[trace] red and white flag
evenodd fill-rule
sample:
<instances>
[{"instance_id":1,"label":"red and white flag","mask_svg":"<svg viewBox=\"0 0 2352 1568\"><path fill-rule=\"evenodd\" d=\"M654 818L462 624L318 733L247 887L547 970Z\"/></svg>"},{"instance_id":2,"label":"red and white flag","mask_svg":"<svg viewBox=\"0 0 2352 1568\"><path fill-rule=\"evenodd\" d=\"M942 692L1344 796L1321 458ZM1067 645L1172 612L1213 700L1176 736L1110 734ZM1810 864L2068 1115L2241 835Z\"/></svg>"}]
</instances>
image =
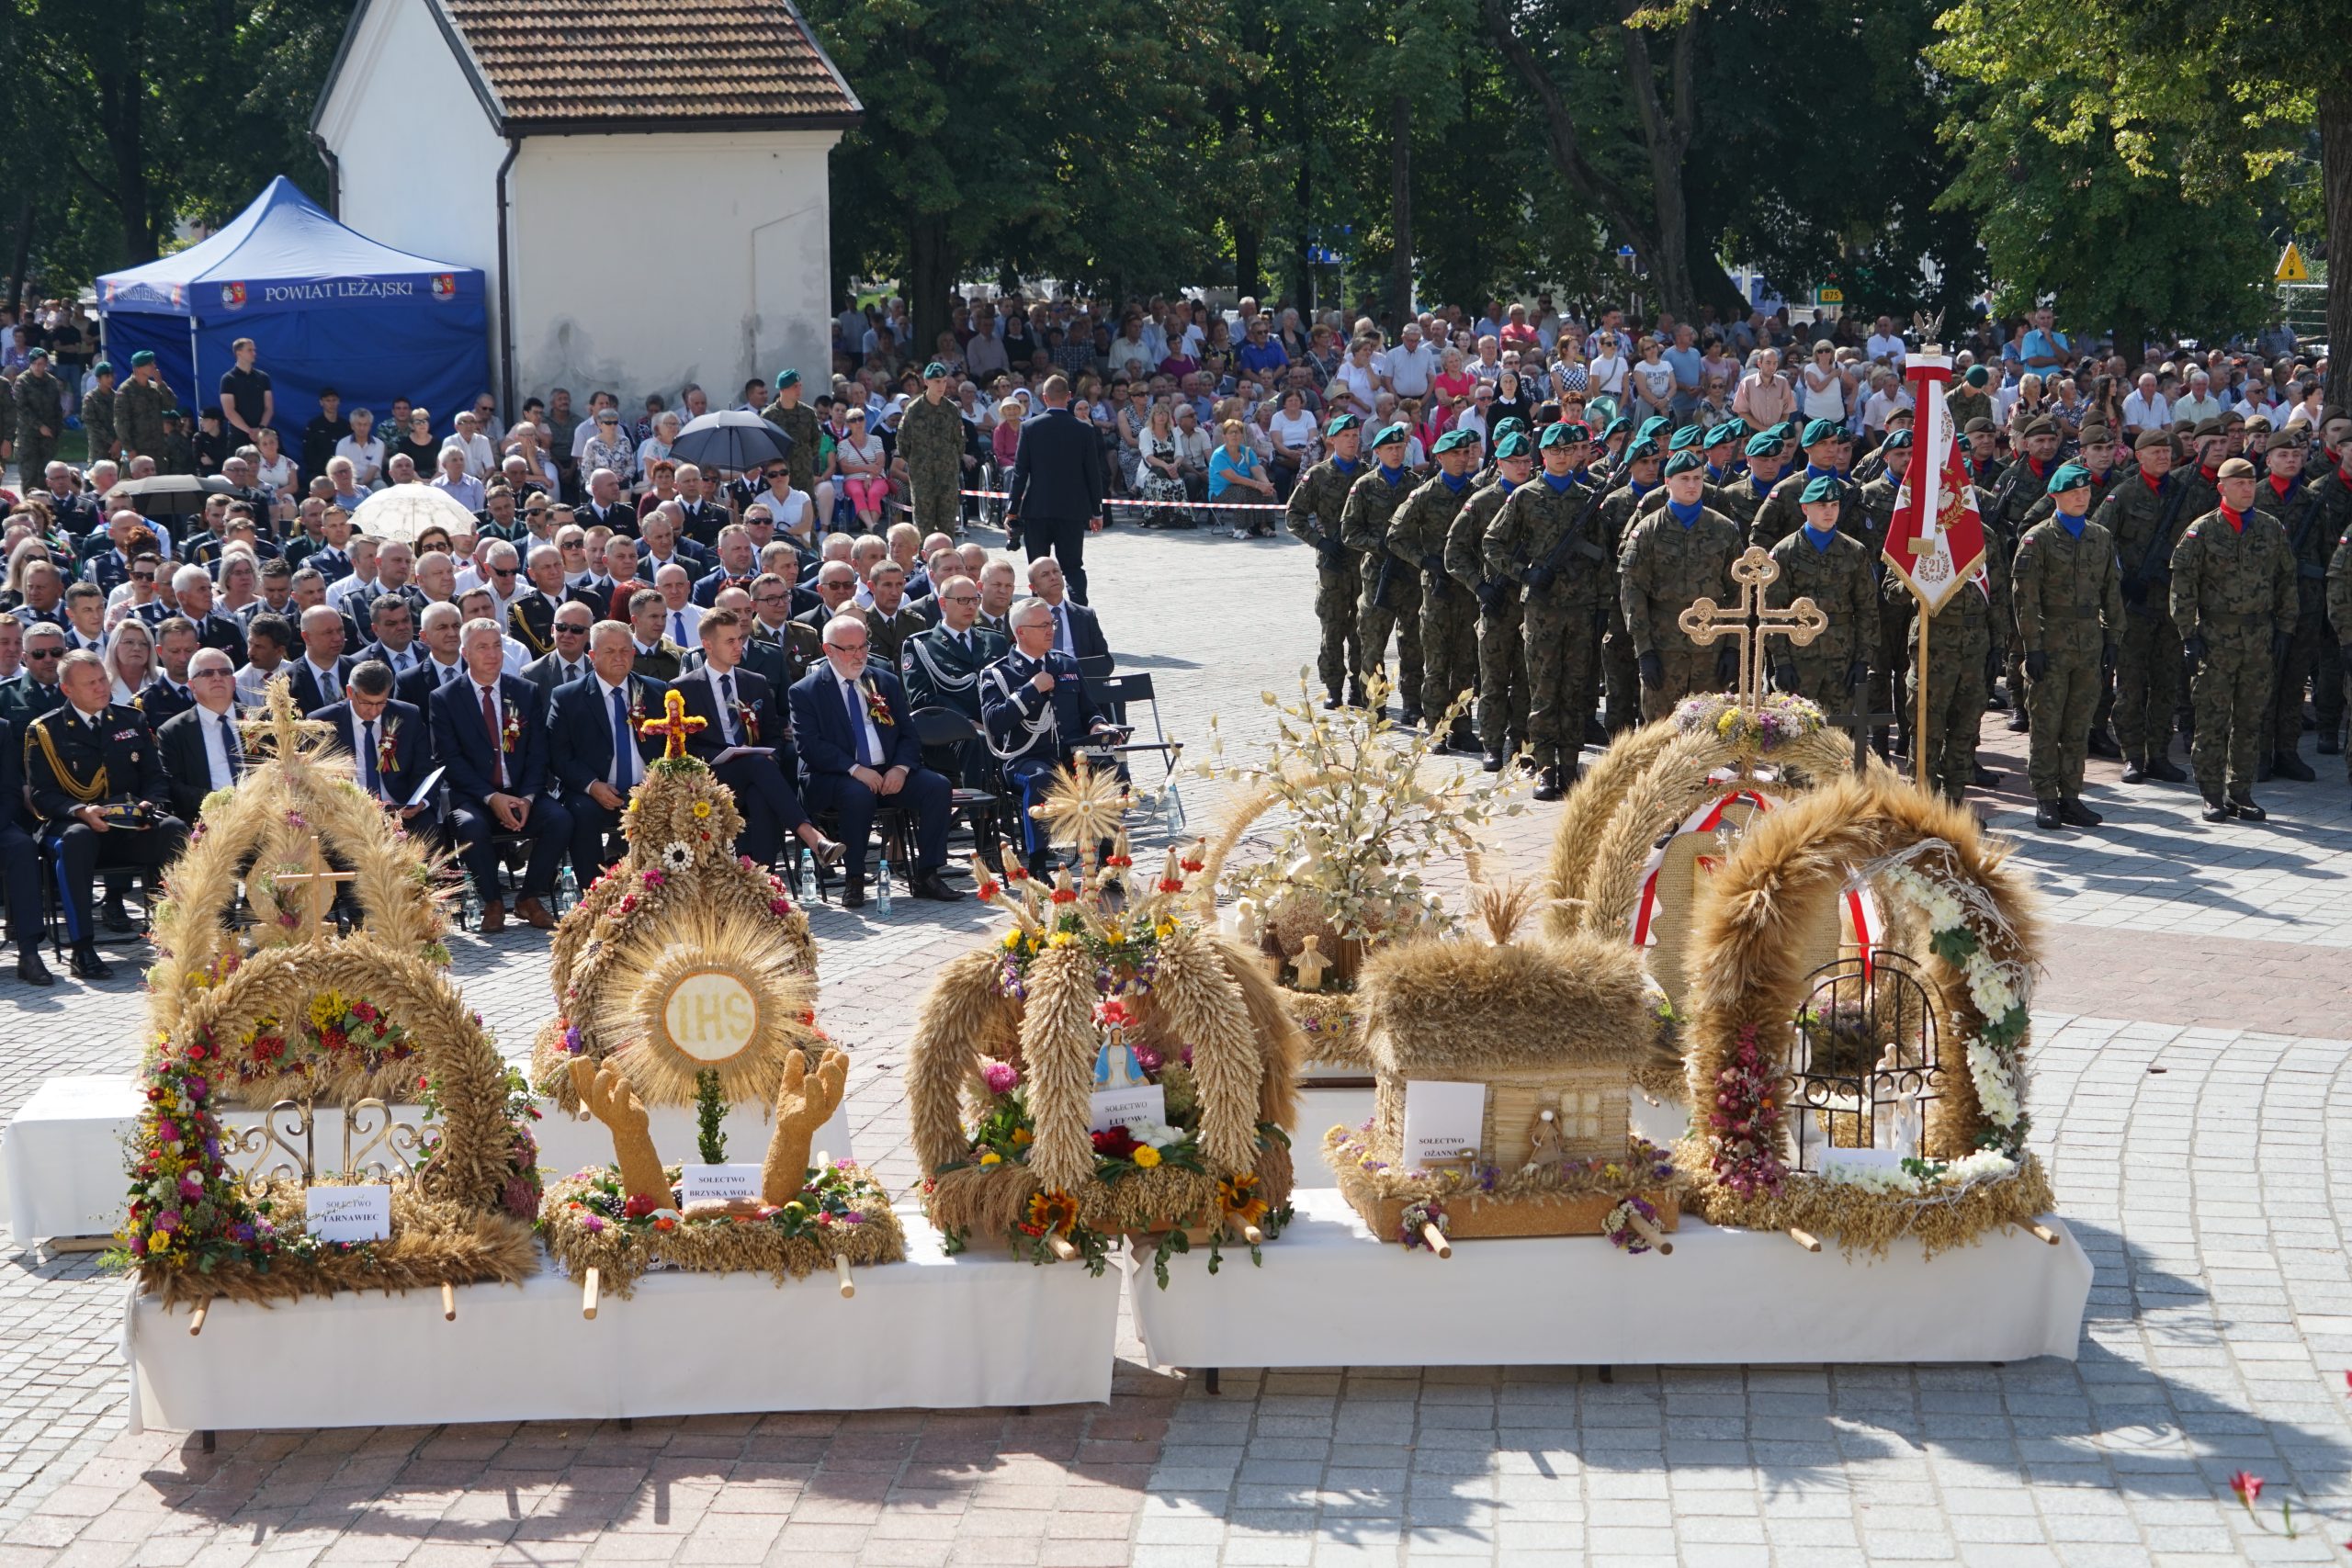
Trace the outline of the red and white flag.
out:
<instances>
[{"instance_id":1,"label":"red and white flag","mask_svg":"<svg viewBox=\"0 0 2352 1568\"><path fill-rule=\"evenodd\" d=\"M1946 400L1953 364L1948 356L1922 354L1908 356L1905 371L1915 396L1915 453L1900 489L1883 552L1889 566L1905 579L1929 615L1934 614L1965 583L1984 571L1984 536L1973 487L1962 462Z\"/></svg>"}]
</instances>

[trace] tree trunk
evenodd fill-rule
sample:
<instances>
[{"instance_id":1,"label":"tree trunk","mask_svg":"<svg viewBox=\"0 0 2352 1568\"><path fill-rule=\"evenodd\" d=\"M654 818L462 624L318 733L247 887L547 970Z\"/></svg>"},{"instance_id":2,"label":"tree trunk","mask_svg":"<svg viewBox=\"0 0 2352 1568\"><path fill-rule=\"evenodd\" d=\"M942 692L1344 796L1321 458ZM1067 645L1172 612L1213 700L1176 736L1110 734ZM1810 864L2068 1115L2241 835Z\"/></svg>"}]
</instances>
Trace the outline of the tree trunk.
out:
<instances>
[{"instance_id":1,"label":"tree trunk","mask_svg":"<svg viewBox=\"0 0 2352 1568\"><path fill-rule=\"evenodd\" d=\"M2352 343L2352 90L2340 85L2320 92L2317 107L2328 246L2326 317L2331 352L2326 396L2328 402L2342 405L2352 396L2352 361L2347 361L2344 346Z\"/></svg>"},{"instance_id":2,"label":"tree trunk","mask_svg":"<svg viewBox=\"0 0 2352 1568\"><path fill-rule=\"evenodd\" d=\"M1392 224L1394 243L1390 265L1389 302L1399 327L1413 317L1412 299L1414 265L1411 198L1411 103L1408 96L1400 91L1392 99L1390 124L1392 164Z\"/></svg>"},{"instance_id":3,"label":"tree trunk","mask_svg":"<svg viewBox=\"0 0 2352 1568\"><path fill-rule=\"evenodd\" d=\"M938 334L950 327L949 299L960 269L948 245L946 215L940 213L918 213L910 220L908 232L908 275L902 285L913 325L914 342L905 346L908 357L919 364L928 359Z\"/></svg>"},{"instance_id":4,"label":"tree trunk","mask_svg":"<svg viewBox=\"0 0 2352 1568\"><path fill-rule=\"evenodd\" d=\"M149 209L143 142L143 95L139 78L131 73L100 70L96 74L100 122L115 174L114 188L110 194L119 212L125 259L134 265L154 259L159 252Z\"/></svg>"},{"instance_id":5,"label":"tree trunk","mask_svg":"<svg viewBox=\"0 0 2352 1568\"><path fill-rule=\"evenodd\" d=\"M22 203L16 226L8 308L12 315L21 318L22 306L27 288L26 277L36 221L36 209L33 198L28 196Z\"/></svg>"},{"instance_id":6,"label":"tree trunk","mask_svg":"<svg viewBox=\"0 0 2352 1568\"><path fill-rule=\"evenodd\" d=\"M1262 237L1248 218L1234 218L1235 282L1237 296L1257 296L1262 278L1261 252Z\"/></svg>"},{"instance_id":7,"label":"tree trunk","mask_svg":"<svg viewBox=\"0 0 2352 1568\"><path fill-rule=\"evenodd\" d=\"M1656 246L1650 256L1652 275L1664 308L1680 318L1695 319L1698 302L1691 280L1683 166L1694 118L1691 71L1697 25L1696 9L1675 31L1669 62L1671 109L1660 103L1645 30L1631 25L1622 25L1627 84L1638 114L1650 168L1652 202L1656 220Z\"/></svg>"},{"instance_id":8,"label":"tree trunk","mask_svg":"<svg viewBox=\"0 0 2352 1568\"><path fill-rule=\"evenodd\" d=\"M1312 261L1313 231L1309 219L1311 209L1311 147L1301 147L1293 198L1299 223L1292 262L1291 301L1300 310L1302 323L1311 327L1316 302L1315 271Z\"/></svg>"}]
</instances>

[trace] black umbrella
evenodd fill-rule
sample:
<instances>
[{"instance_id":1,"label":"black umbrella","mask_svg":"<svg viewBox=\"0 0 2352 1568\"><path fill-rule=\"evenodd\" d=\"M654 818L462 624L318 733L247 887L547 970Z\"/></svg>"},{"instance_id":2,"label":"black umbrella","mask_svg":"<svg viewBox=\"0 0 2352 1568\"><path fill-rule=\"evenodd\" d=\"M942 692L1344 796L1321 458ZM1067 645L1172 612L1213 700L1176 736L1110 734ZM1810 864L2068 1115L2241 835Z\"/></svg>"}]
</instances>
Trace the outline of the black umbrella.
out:
<instances>
[{"instance_id":1,"label":"black umbrella","mask_svg":"<svg viewBox=\"0 0 2352 1568\"><path fill-rule=\"evenodd\" d=\"M754 471L768 462L788 459L794 442L786 432L755 412L741 409L721 411L698 417L684 426L669 452L673 460L735 472Z\"/></svg>"},{"instance_id":2,"label":"black umbrella","mask_svg":"<svg viewBox=\"0 0 2352 1568\"><path fill-rule=\"evenodd\" d=\"M119 496L140 501L149 513L163 513L200 510L207 495L233 492L235 487L220 476L169 474L120 481L108 493L109 498Z\"/></svg>"}]
</instances>

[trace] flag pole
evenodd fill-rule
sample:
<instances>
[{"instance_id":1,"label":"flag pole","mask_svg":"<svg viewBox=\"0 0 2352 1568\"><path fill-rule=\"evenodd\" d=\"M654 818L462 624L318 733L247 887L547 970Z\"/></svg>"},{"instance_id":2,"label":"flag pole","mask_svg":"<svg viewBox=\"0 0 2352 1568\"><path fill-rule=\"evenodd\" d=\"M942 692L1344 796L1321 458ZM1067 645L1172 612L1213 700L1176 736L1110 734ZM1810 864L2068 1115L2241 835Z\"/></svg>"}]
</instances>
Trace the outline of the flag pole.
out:
<instances>
[{"instance_id":1,"label":"flag pole","mask_svg":"<svg viewBox=\"0 0 2352 1568\"><path fill-rule=\"evenodd\" d=\"M1925 764L1928 750L1927 731L1928 706L1928 678L1931 612L1924 598L1913 590L1918 614L1919 630L1917 658L1917 685L1915 705L1915 724L1912 737L1914 781L1922 793L1932 793L1933 787Z\"/></svg>"},{"instance_id":2,"label":"flag pole","mask_svg":"<svg viewBox=\"0 0 2352 1568\"><path fill-rule=\"evenodd\" d=\"M1925 434L1924 448L1915 450L1914 466L1920 468L1920 532L1908 546L1915 556L1926 553L1932 547L1939 514L1946 441L1950 438L1947 408L1939 378L1924 377L1917 379L1918 392L1915 423ZM1914 783L1923 794L1932 794L1934 787L1926 766L1931 607L1913 577L1905 573L1905 585L1914 594L1919 619L1914 730L1912 738ZM1922 369L1949 367L1939 343L1924 340L1916 359Z\"/></svg>"}]
</instances>

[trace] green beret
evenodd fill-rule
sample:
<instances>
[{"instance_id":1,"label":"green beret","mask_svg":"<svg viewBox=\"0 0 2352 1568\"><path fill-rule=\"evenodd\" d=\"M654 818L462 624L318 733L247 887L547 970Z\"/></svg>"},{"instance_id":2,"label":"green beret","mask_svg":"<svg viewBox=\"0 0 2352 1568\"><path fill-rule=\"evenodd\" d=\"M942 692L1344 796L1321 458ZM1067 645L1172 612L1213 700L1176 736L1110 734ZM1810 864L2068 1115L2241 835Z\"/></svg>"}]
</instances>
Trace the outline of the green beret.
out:
<instances>
[{"instance_id":1,"label":"green beret","mask_svg":"<svg viewBox=\"0 0 2352 1568\"><path fill-rule=\"evenodd\" d=\"M1519 414L1505 415L1492 426L1490 434L1498 444L1503 435L1515 431L1525 434L1529 429L1528 422Z\"/></svg>"},{"instance_id":2,"label":"green beret","mask_svg":"<svg viewBox=\"0 0 2352 1568\"><path fill-rule=\"evenodd\" d=\"M2195 439L2224 434L2224 428L2222 421L2217 417L2199 422L2193 426L2192 434Z\"/></svg>"},{"instance_id":3,"label":"green beret","mask_svg":"<svg viewBox=\"0 0 2352 1568\"><path fill-rule=\"evenodd\" d=\"M1973 364L1964 374L1963 378L1971 387L1981 388L1987 384L1990 374L1984 366Z\"/></svg>"},{"instance_id":4,"label":"green beret","mask_svg":"<svg viewBox=\"0 0 2352 1568\"><path fill-rule=\"evenodd\" d=\"M1580 437L1575 434L1575 428L1566 423L1555 423L1544 430L1540 437L1539 446L1541 449L1547 450L1556 447L1572 446L1579 443Z\"/></svg>"},{"instance_id":5,"label":"green beret","mask_svg":"<svg viewBox=\"0 0 2352 1568\"><path fill-rule=\"evenodd\" d=\"M1745 440L1752 432L1742 418L1736 416L1714 428L1720 430L1729 430L1732 439Z\"/></svg>"},{"instance_id":6,"label":"green beret","mask_svg":"<svg viewBox=\"0 0 2352 1568\"><path fill-rule=\"evenodd\" d=\"M36 346L30 349L27 356L28 363L36 359L46 361L50 356L49 352L45 347Z\"/></svg>"},{"instance_id":7,"label":"green beret","mask_svg":"<svg viewBox=\"0 0 2352 1568\"><path fill-rule=\"evenodd\" d=\"M134 367L154 364L155 356L152 351L139 350L132 354L130 362Z\"/></svg>"},{"instance_id":8,"label":"green beret","mask_svg":"<svg viewBox=\"0 0 2352 1568\"><path fill-rule=\"evenodd\" d=\"M1480 438L1476 431L1465 426L1458 426L1446 432L1437 439L1433 449L1435 453L1442 454L1465 447L1475 446Z\"/></svg>"},{"instance_id":9,"label":"green beret","mask_svg":"<svg viewBox=\"0 0 2352 1568\"><path fill-rule=\"evenodd\" d=\"M1714 427L1706 434L1703 444L1707 450L1712 451L1716 447L1731 445L1738 439L1740 433L1733 424L1722 424Z\"/></svg>"},{"instance_id":10,"label":"green beret","mask_svg":"<svg viewBox=\"0 0 2352 1568\"><path fill-rule=\"evenodd\" d=\"M1666 477L1671 478L1684 472L1702 471L1705 468L1704 459L1697 453L1686 450L1675 453L1668 461L1664 470Z\"/></svg>"},{"instance_id":11,"label":"green beret","mask_svg":"<svg viewBox=\"0 0 2352 1568\"><path fill-rule=\"evenodd\" d=\"M1403 422L1394 422L1376 432L1371 439L1371 446L1376 449L1385 446L1408 442L1410 437L1410 427Z\"/></svg>"},{"instance_id":12,"label":"green beret","mask_svg":"<svg viewBox=\"0 0 2352 1568\"><path fill-rule=\"evenodd\" d=\"M1668 451L1679 452L1694 449L1700 446L1703 432L1697 425L1686 425L1677 429L1673 432L1668 443Z\"/></svg>"},{"instance_id":13,"label":"green beret","mask_svg":"<svg viewBox=\"0 0 2352 1568\"><path fill-rule=\"evenodd\" d=\"M933 361L925 365L922 374L924 379L940 378L946 378L950 373L946 366L942 362Z\"/></svg>"},{"instance_id":14,"label":"green beret","mask_svg":"<svg viewBox=\"0 0 2352 1568\"><path fill-rule=\"evenodd\" d=\"M1654 437L1670 427L1671 422L1668 417L1662 415L1653 415L1642 421L1636 432L1636 439Z\"/></svg>"},{"instance_id":15,"label":"green beret","mask_svg":"<svg viewBox=\"0 0 2352 1568\"><path fill-rule=\"evenodd\" d=\"M787 369L778 374L775 379L775 387L778 391L800 384L800 373L796 369Z\"/></svg>"},{"instance_id":16,"label":"green beret","mask_svg":"<svg viewBox=\"0 0 2352 1568\"><path fill-rule=\"evenodd\" d=\"M1800 494L1800 502L1804 503L1835 503L1842 501L1842 494L1836 479L1832 476L1823 475L1813 479L1805 485Z\"/></svg>"},{"instance_id":17,"label":"green beret","mask_svg":"<svg viewBox=\"0 0 2352 1568\"><path fill-rule=\"evenodd\" d=\"M1781 439L1770 431L1758 433L1748 439L1745 448L1746 456L1752 458L1778 456L1781 445Z\"/></svg>"},{"instance_id":18,"label":"green beret","mask_svg":"<svg viewBox=\"0 0 2352 1568\"><path fill-rule=\"evenodd\" d=\"M1494 445L1493 455L1498 461L1527 457L1531 454L1526 435L1520 429L1510 429L1500 434Z\"/></svg>"},{"instance_id":19,"label":"green beret","mask_svg":"<svg viewBox=\"0 0 2352 1568\"><path fill-rule=\"evenodd\" d=\"M1362 428L1363 421L1360 416L1352 413L1341 413L1332 418L1326 426L1325 434L1327 438L1336 437L1347 432Z\"/></svg>"},{"instance_id":20,"label":"green beret","mask_svg":"<svg viewBox=\"0 0 2352 1568\"><path fill-rule=\"evenodd\" d=\"M110 363L102 359L94 364L92 367L93 374L101 376L114 373L114 368Z\"/></svg>"},{"instance_id":21,"label":"green beret","mask_svg":"<svg viewBox=\"0 0 2352 1568\"><path fill-rule=\"evenodd\" d=\"M1629 416L1620 415L1611 420L1605 427L1602 435L1604 441L1631 429L1634 423Z\"/></svg>"},{"instance_id":22,"label":"green beret","mask_svg":"<svg viewBox=\"0 0 2352 1568\"><path fill-rule=\"evenodd\" d=\"M1978 416L1970 420L1963 428L1963 434L1971 435L1981 434L1997 434L1997 428L1991 420L1983 416Z\"/></svg>"},{"instance_id":23,"label":"green beret","mask_svg":"<svg viewBox=\"0 0 2352 1568\"><path fill-rule=\"evenodd\" d=\"M2171 448L2173 438L2169 431L2159 429L2149 429L2141 431L2134 440L2133 448L2135 452L2145 451L2159 447Z\"/></svg>"},{"instance_id":24,"label":"green beret","mask_svg":"<svg viewBox=\"0 0 2352 1568\"><path fill-rule=\"evenodd\" d=\"M2070 462L2061 466L2052 474L2046 487L2047 494L2055 495L2076 489L2090 487L2093 481L2089 471L2083 466Z\"/></svg>"},{"instance_id":25,"label":"green beret","mask_svg":"<svg viewBox=\"0 0 2352 1568\"><path fill-rule=\"evenodd\" d=\"M1628 465L1637 461L1657 458L1660 455L1660 450L1654 437L1644 436L1637 439L1625 450L1624 458Z\"/></svg>"},{"instance_id":26,"label":"green beret","mask_svg":"<svg viewBox=\"0 0 2352 1568\"><path fill-rule=\"evenodd\" d=\"M1573 439L1581 444L1592 441L1594 437L1590 427L1582 422L1575 421L1562 422L1560 427L1568 430L1572 434Z\"/></svg>"},{"instance_id":27,"label":"green beret","mask_svg":"<svg viewBox=\"0 0 2352 1568\"><path fill-rule=\"evenodd\" d=\"M1892 431L1882 444L1882 449L1911 448L1914 444L1914 434L1908 430Z\"/></svg>"},{"instance_id":28,"label":"green beret","mask_svg":"<svg viewBox=\"0 0 2352 1568\"><path fill-rule=\"evenodd\" d=\"M1824 442L1841 439L1844 434L1842 426L1826 418L1817 418L1809 422L1804 428L1800 442L1801 446L1808 448Z\"/></svg>"}]
</instances>

